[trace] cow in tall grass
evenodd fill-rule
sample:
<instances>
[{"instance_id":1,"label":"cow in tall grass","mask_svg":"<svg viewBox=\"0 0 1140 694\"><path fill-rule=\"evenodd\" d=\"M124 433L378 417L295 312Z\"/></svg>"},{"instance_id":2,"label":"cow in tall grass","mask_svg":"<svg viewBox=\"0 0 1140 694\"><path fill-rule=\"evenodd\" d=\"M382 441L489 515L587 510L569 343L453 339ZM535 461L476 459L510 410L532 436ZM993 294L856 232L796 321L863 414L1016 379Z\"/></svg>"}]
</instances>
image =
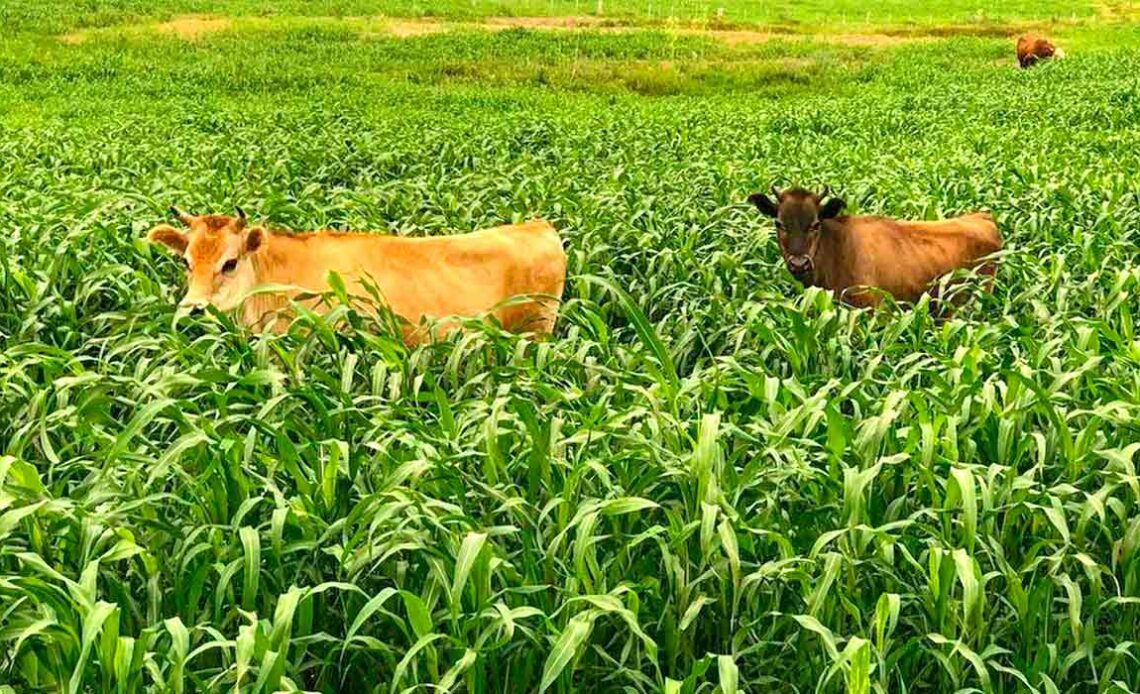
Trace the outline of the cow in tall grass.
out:
<instances>
[{"instance_id":1,"label":"cow in tall grass","mask_svg":"<svg viewBox=\"0 0 1140 694\"><path fill-rule=\"evenodd\" d=\"M1019 66L1024 69L1033 66L1039 62L1053 58L1060 59L1064 58L1064 51L1045 38L1032 34L1026 34L1019 38L1016 49Z\"/></svg>"},{"instance_id":2,"label":"cow in tall grass","mask_svg":"<svg viewBox=\"0 0 1140 694\"><path fill-rule=\"evenodd\" d=\"M805 286L817 286L833 291L837 298L855 306L875 306L887 293L899 301L916 302L924 292L937 290L935 283L938 278L959 269L974 269L991 283L996 272L996 262L986 257L1002 249L1002 240L992 215L982 212L939 221L904 221L876 216L848 216L841 214L847 205L841 198L830 195L827 188L819 195L798 187L781 192L773 186L771 196L756 192L748 198L763 214L774 219L782 255L791 274Z\"/></svg>"},{"instance_id":3,"label":"cow in tall grass","mask_svg":"<svg viewBox=\"0 0 1140 694\"><path fill-rule=\"evenodd\" d=\"M192 312L212 305L223 312L240 308L241 322L254 329L269 325L278 330L284 329L290 300L302 294L301 302L323 313L329 305L313 294L330 291L329 273L338 273L348 292L356 296L377 295L392 313L406 320L404 339L413 344L426 336L417 326L422 320L492 316L508 331L548 334L553 331L568 264L561 240L553 226L543 220L496 227L459 235L419 238L352 232L286 233L249 225L245 213L239 208L236 215L190 215L171 207L172 214L187 227L186 231L164 223L149 231L148 239L177 253L186 267L189 287L179 307ZM457 326L454 319L437 325L447 332ZM257 288L268 286L277 290L252 292Z\"/></svg>"}]
</instances>

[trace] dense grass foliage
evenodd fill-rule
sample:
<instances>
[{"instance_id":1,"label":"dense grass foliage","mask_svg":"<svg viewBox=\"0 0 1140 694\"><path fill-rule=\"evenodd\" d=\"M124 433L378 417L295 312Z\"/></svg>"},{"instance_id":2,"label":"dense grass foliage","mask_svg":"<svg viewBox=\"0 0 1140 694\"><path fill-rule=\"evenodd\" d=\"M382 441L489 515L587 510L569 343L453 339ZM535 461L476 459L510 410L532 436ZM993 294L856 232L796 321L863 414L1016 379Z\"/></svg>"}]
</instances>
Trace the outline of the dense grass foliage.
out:
<instances>
[{"instance_id":1,"label":"dense grass foliage","mask_svg":"<svg viewBox=\"0 0 1140 694\"><path fill-rule=\"evenodd\" d=\"M966 39L830 55L823 79L782 98L703 89L719 72L693 78L703 96L645 97L623 87L567 90L520 75L417 79L459 55L480 66L502 49L539 64L568 38L517 32L491 39L463 34L396 40L294 29L278 35L224 36L195 43L114 38L65 47L44 36L2 53L0 152L0 616L0 690L29 691L670 691L1140 691L1140 606L1140 339L1133 324L1140 284L1140 98L1135 41L1026 72L1012 70L1007 40ZM223 316L173 320L182 280L178 263L140 240L171 202L200 213L242 207L275 226L444 234L540 215L563 231L572 270L556 340L538 344L484 327L444 344L408 350L367 310L338 309L344 329L303 316L285 336L245 335ZM928 218L989 207L1009 241L996 290L941 324L923 310L851 311L797 285L783 269L770 226L741 201L770 182L831 183L857 212ZM582 38L582 65L637 65L668 58L656 42L637 35ZM719 62L724 51L696 38L687 48ZM376 64L404 61L404 77Z\"/></svg>"},{"instance_id":2,"label":"dense grass foliage","mask_svg":"<svg viewBox=\"0 0 1140 694\"><path fill-rule=\"evenodd\" d=\"M81 3L58 0L11 0L0 5L0 21L15 31L51 32L78 27L97 27L152 18L166 19L185 14L209 14L229 16L308 16L353 17L377 15L466 19L493 16L546 16L589 15L608 20L699 21L733 24L779 24L809 27L851 23L883 24L911 23L930 26L951 23L1080 20L1136 12L1131 0L1075 0L1061 4L1051 0L1021 0L1005 3L979 3L974 0L929 0L919 3L903 0L726 0L430 0L278 0L270 4L260 0L85 0Z\"/></svg>"}]
</instances>

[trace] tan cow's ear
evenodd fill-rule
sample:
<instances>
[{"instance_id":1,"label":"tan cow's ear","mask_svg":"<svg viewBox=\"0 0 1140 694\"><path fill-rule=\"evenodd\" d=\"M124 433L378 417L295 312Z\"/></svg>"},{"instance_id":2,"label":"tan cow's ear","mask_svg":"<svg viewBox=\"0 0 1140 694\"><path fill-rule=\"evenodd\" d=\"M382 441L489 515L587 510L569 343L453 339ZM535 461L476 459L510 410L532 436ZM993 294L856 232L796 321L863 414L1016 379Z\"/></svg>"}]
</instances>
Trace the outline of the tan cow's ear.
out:
<instances>
[{"instance_id":1,"label":"tan cow's ear","mask_svg":"<svg viewBox=\"0 0 1140 694\"><path fill-rule=\"evenodd\" d=\"M265 240L265 232L263 228L258 227L252 229L246 234L245 243L245 253L254 253L264 246Z\"/></svg>"},{"instance_id":2,"label":"tan cow's ear","mask_svg":"<svg viewBox=\"0 0 1140 694\"><path fill-rule=\"evenodd\" d=\"M183 254L188 246L188 239L185 233L169 225L163 224L155 227L149 232L147 237L149 242L161 244L169 248L179 254Z\"/></svg>"}]
</instances>

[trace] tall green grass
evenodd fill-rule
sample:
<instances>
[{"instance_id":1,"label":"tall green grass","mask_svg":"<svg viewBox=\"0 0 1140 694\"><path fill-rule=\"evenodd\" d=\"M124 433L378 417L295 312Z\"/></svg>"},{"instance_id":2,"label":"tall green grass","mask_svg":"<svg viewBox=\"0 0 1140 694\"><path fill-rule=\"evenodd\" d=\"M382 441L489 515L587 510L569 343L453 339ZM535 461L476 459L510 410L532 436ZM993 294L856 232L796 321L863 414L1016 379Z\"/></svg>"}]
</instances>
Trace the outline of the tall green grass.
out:
<instances>
[{"instance_id":1,"label":"tall green grass","mask_svg":"<svg viewBox=\"0 0 1140 694\"><path fill-rule=\"evenodd\" d=\"M669 691L1139 691L1140 589L1140 342L1133 321L1140 293L1136 49L1125 44L1027 72L1013 71L1000 41L962 40L904 47L783 99L736 90L719 96L647 98L623 89L600 94L517 81L418 81L369 72L380 56L356 40L313 34L289 52L275 39L160 45L97 42L35 54L8 47L0 72L5 101L0 149L0 525L0 683L14 691ZM536 344L489 328L411 351L375 316L341 309L344 329L305 316L284 336L247 336L221 316L174 322L182 275L176 262L140 240L171 203L200 213L242 207L276 225L441 234L542 215L562 230L572 267L556 340ZM857 212L928 218L988 207L1008 240L995 289L943 324L918 311L853 312L795 284L782 266L770 227L741 201L770 182L833 185ZM411 76L485 40L459 35L421 40ZM605 39L631 52L592 60L637 61L645 37ZM536 61L562 38L526 36L522 55Z\"/></svg>"}]
</instances>

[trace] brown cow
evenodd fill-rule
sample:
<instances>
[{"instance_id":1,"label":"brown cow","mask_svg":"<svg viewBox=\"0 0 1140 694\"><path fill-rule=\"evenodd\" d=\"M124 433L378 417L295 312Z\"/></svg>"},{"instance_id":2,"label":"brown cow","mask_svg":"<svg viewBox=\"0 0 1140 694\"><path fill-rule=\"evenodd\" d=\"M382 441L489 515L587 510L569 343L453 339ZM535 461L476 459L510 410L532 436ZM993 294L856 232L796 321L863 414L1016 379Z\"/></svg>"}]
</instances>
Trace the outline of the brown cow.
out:
<instances>
[{"instance_id":1,"label":"brown cow","mask_svg":"<svg viewBox=\"0 0 1140 694\"><path fill-rule=\"evenodd\" d=\"M1019 38L1017 45L1017 56L1020 67L1024 69L1032 66L1040 61L1054 58L1060 59L1064 57L1064 52L1047 39L1033 34L1026 34Z\"/></svg>"},{"instance_id":2,"label":"brown cow","mask_svg":"<svg viewBox=\"0 0 1140 694\"><path fill-rule=\"evenodd\" d=\"M783 257L792 275L806 286L817 286L833 291L837 298L856 306L878 305L883 291L902 301L915 303L937 278L958 269L977 268L978 273L992 278L996 271L996 264L983 258L1002 249L1002 241L992 216L984 212L938 221L902 221L872 216L839 216L846 204L843 200L829 195L827 187L820 196L798 187L780 192L773 186L774 199L761 193L753 193L748 200L764 214L774 218Z\"/></svg>"},{"instance_id":3,"label":"brown cow","mask_svg":"<svg viewBox=\"0 0 1140 694\"><path fill-rule=\"evenodd\" d=\"M490 312L507 330L548 334L553 330L565 279L567 261L558 232L545 220L497 227L460 235L412 238L353 232L288 233L247 226L246 214L239 209L236 216L212 215L194 216L170 209L190 230L184 231L163 223L150 231L147 239L170 248L181 256L188 273L188 290L179 307L195 311L211 305L225 312L241 307L241 322L254 329L271 323L279 331L288 325L282 314L297 294L329 291L328 273L339 273L350 295L367 296L371 284L393 313L415 325L424 318L475 317ZM408 343L420 342L426 334L406 325L403 334ZM287 285L288 289L250 295L251 290L264 285ZM318 298L306 298L303 303L321 312L328 309ZM440 326L445 332L457 326L446 323Z\"/></svg>"}]
</instances>

